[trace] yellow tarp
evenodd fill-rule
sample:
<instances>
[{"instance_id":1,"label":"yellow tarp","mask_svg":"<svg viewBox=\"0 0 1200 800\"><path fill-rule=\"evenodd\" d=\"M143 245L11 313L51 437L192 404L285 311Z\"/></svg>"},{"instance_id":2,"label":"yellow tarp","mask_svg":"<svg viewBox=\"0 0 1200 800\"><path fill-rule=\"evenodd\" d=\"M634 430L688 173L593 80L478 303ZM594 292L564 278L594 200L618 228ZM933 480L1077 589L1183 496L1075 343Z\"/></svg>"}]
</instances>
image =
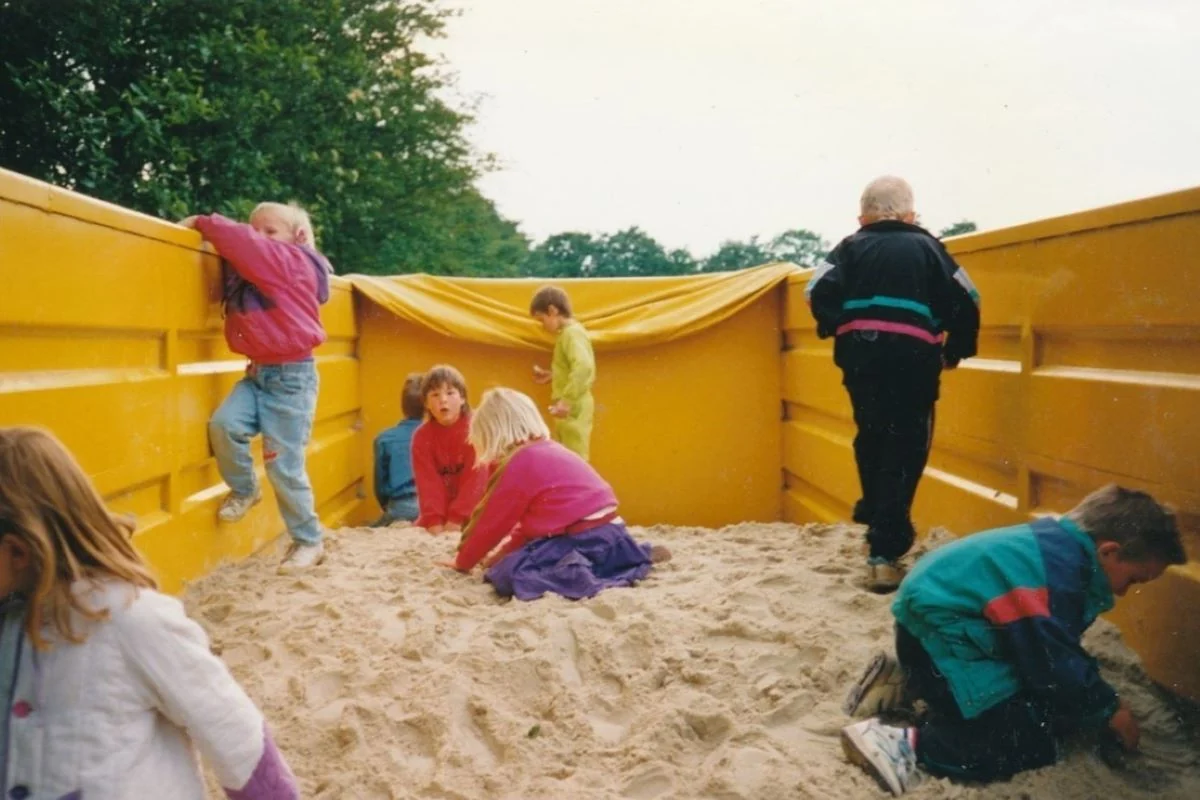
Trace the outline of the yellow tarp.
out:
<instances>
[{"instance_id":1,"label":"yellow tarp","mask_svg":"<svg viewBox=\"0 0 1200 800\"><path fill-rule=\"evenodd\" d=\"M780 262L735 272L635 279L639 290L631 291L631 279L554 280L568 291L576 317L586 326L597 349L614 349L653 345L693 334L728 319L796 272L796 265ZM392 277L346 276L354 288L390 313L444 335L467 341L503 346L544 350L548 339L528 314L528 303L537 287L549 281L452 278L420 274Z\"/></svg>"}]
</instances>

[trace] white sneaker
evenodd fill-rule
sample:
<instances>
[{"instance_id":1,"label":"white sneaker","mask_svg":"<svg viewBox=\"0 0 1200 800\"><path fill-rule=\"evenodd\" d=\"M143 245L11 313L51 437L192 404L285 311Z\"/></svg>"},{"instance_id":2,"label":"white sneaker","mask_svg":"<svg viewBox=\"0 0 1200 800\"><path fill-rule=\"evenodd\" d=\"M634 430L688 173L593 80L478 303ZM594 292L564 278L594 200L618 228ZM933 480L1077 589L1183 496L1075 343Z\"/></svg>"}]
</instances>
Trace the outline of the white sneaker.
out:
<instances>
[{"instance_id":1,"label":"white sneaker","mask_svg":"<svg viewBox=\"0 0 1200 800\"><path fill-rule=\"evenodd\" d=\"M289 547L285 556L278 568L278 574L288 574L310 568L319 565L324 561L325 555L323 543L311 544L304 544L294 541Z\"/></svg>"},{"instance_id":2,"label":"white sneaker","mask_svg":"<svg viewBox=\"0 0 1200 800\"><path fill-rule=\"evenodd\" d=\"M914 740L909 737L915 733L914 729L888 726L871 719L842 728L841 739L844 752L849 761L865 769L887 790L896 797L919 784L923 776L916 763Z\"/></svg>"},{"instance_id":3,"label":"white sneaker","mask_svg":"<svg viewBox=\"0 0 1200 800\"><path fill-rule=\"evenodd\" d=\"M256 487L252 495L242 495L232 492L225 497L218 511L219 520L226 523L233 523L242 519L254 505L262 501L262 493L260 488Z\"/></svg>"},{"instance_id":4,"label":"white sneaker","mask_svg":"<svg viewBox=\"0 0 1200 800\"><path fill-rule=\"evenodd\" d=\"M858 681L850 690L843 704L843 712L854 718L864 719L901 708L906 705L905 691L906 687L906 674L896 659L883 652L879 652L873 658Z\"/></svg>"}]
</instances>

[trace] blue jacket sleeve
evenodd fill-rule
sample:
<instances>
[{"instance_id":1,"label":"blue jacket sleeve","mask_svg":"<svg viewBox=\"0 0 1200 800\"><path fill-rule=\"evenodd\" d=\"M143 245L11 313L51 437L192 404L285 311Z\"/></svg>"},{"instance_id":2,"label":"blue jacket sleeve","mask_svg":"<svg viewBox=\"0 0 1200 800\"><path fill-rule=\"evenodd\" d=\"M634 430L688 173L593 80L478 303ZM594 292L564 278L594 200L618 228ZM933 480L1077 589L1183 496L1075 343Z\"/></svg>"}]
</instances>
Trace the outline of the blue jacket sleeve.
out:
<instances>
[{"instance_id":1,"label":"blue jacket sleeve","mask_svg":"<svg viewBox=\"0 0 1200 800\"><path fill-rule=\"evenodd\" d=\"M1117 710L1117 692L1101 678L1096 661L1080 645L1061 621L1049 613L1048 596L1046 589L1017 589L989 604L984 615L995 625L1024 684L1032 694L1044 700L1061 714L1088 722L1106 721Z\"/></svg>"},{"instance_id":2,"label":"blue jacket sleeve","mask_svg":"<svg viewBox=\"0 0 1200 800\"><path fill-rule=\"evenodd\" d=\"M387 496L389 473L389 456L384 440L384 434L380 434L374 441L374 494L382 510L387 511Z\"/></svg>"}]
</instances>

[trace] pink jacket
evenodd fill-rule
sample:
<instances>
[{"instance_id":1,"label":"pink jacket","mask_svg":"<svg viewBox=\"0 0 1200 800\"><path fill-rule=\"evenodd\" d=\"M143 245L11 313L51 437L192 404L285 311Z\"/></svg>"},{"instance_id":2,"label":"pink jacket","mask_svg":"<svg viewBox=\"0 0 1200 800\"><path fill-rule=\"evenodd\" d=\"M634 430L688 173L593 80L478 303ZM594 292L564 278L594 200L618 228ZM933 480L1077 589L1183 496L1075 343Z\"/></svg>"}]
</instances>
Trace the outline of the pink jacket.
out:
<instances>
[{"instance_id":1,"label":"pink jacket","mask_svg":"<svg viewBox=\"0 0 1200 800\"><path fill-rule=\"evenodd\" d=\"M496 548L511 533L510 542L501 552L510 552L538 538L563 534L568 527L599 511L616 507L618 502L612 487L583 459L557 442L540 440L522 446L500 462L492 473L485 493L477 506L464 532L456 558L456 567L461 570L470 570Z\"/></svg>"},{"instance_id":2,"label":"pink jacket","mask_svg":"<svg viewBox=\"0 0 1200 800\"><path fill-rule=\"evenodd\" d=\"M196 218L196 227L224 259L225 337L231 350L261 364L280 364L309 358L314 348L326 340L326 335L320 320L319 306L329 299L329 275L333 270L324 256L304 246L274 241L256 232L250 225L235 222L218 214Z\"/></svg>"}]
</instances>

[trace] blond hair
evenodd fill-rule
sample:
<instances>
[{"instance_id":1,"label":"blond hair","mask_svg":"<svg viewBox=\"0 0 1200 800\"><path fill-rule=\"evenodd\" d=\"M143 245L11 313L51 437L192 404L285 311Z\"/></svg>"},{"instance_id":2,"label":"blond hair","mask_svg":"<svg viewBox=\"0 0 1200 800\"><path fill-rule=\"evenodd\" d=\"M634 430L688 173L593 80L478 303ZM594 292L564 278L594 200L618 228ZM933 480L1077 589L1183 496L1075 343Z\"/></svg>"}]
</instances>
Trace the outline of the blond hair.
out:
<instances>
[{"instance_id":1,"label":"blond hair","mask_svg":"<svg viewBox=\"0 0 1200 800\"><path fill-rule=\"evenodd\" d=\"M1109 484L1086 496L1078 505L1065 514L1098 543L1110 541L1120 545L1120 558L1125 561L1138 562L1159 561L1166 564L1184 564L1187 560L1173 510L1159 503L1148 493Z\"/></svg>"},{"instance_id":2,"label":"blond hair","mask_svg":"<svg viewBox=\"0 0 1200 800\"><path fill-rule=\"evenodd\" d=\"M912 188L904 179L893 176L882 176L870 182L863 191L860 202L860 212L861 216L872 221L887 220L900 220L914 212L914 200Z\"/></svg>"},{"instance_id":3,"label":"blond hair","mask_svg":"<svg viewBox=\"0 0 1200 800\"><path fill-rule=\"evenodd\" d=\"M294 235L299 240L299 234L304 232L305 238L303 243L315 248L316 244L310 217L306 211L298 205L294 203L285 204L276 202L263 202L258 204L250 214L250 220L262 212L274 213L290 226Z\"/></svg>"},{"instance_id":4,"label":"blond hair","mask_svg":"<svg viewBox=\"0 0 1200 800\"><path fill-rule=\"evenodd\" d=\"M510 388L498 387L486 391L478 408L474 413L470 423L468 440L475 449L479 463L489 463L497 461L517 446L532 441L550 438L550 432L535 403L529 396Z\"/></svg>"},{"instance_id":5,"label":"blond hair","mask_svg":"<svg viewBox=\"0 0 1200 800\"><path fill-rule=\"evenodd\" d=\"M77 643L87 637L72 627L73 612L92 622L108 618L108 611L90 608L72 588L77 581L116 578L137 587L155 589L158 585L131 541L134 524L130 518L111 514L85 473L67 449L51 434L35 427L0 428L0 536L15 536L30 550L32 586L25 631L37 649L45 650L50 646L41 633L46 621L67 641Z\"/></svg>"}]
</instances>

